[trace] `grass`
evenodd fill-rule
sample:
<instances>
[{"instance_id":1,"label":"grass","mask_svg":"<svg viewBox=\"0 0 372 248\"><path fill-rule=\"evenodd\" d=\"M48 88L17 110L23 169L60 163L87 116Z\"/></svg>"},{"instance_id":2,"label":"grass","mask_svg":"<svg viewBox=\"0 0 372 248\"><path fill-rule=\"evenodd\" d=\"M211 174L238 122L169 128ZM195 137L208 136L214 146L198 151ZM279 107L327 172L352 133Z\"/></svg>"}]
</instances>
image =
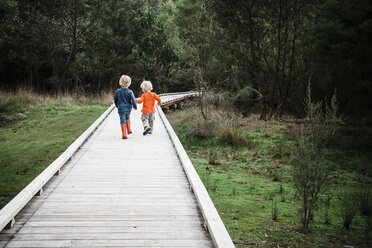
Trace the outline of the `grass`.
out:
<instances>
[{"instance_id":1,"label":"grass","mask_svg":"<svg viewBox=\"0 0 372 248\"><path fill-rule=\"evenodd\" d=\"M0 92L0 205L0 209L4 206L20 191L51 163L78 137L107 109L107 106L100 104L99 101L92 99L76 99L69 97L50 97L40 96L28 91L22 91L15 94Z\"/></svg>"},{"instance_id":2,"label":"grass","mask_svg":"<svg viewBox=\"0 0 372 248\"><path fill-rule=\"evenodd\" d=\"M371 172L372 156L372 147L367 145L362 150L358 145L342 146L336 141L334 146L330 148L326 161L332 168L331 180L328 193L321 196L323 203L315 213L310 233L302 233L298 212L300 205L291 181L291 168L289 164L291 151L295 143L295 135L298 124L282 122L266 122L244 119L240 120L240 127L232 132L219 134L209 138L195 136L188 128L192 126L189 122L199 117L197 110L191 108L184 111L174 111L166 114L184 146L199 175L207 189L220 215L237 247L263 246L268 247L301 247L339 247L345 245L350 245L356 247L368 247L371 236L370 221L361 212L357 212L350 230L343 228L342 209L343 191L362 187L370 187L372 183ZM273 208L276 204L275 220L273 220ZM237 130L240 135L234 135Z\"/></svg>"}]
</instances>

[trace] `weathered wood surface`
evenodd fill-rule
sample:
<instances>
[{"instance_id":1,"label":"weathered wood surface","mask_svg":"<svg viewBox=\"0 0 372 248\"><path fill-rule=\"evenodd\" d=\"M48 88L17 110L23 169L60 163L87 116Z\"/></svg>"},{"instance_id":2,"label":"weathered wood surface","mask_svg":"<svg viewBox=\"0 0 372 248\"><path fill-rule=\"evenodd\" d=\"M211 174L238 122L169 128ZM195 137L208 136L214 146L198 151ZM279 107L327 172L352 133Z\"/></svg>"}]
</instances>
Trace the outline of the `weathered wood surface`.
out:
<instances>
[{"instance_id":1,"label":"weathered wood surface","mask_svg":"<svg viewBox=\"0 0 372 248\"><path fill-rule=\"evenodd\" d=\"M72 159L63 166L60 174L54 177L43 187L44 191L42 195L34 197L16 217L16 223L10 230L3 230L0 234L0 247L233 247L230 237L221 243L216 237L221 235L225 239L226 233L221 232L221 227L213 228L213 223L221 221L217 213L218 219L205 220L202 216L207 217L216 210L213 205L201 206L199 197L206 193L191 194L190 187L197 187L193 190L200 191L200 186L194 182L190 185L190 180L185 173L185 162L171 138L167 125L158 115L163 113L159 107L153 133L143 137L140 110L132 111L131 119L133 132L127 140L122 140L119 119L116 109L108 116L88 140L74 155ZM205 222L212 236L205 230ZM222 231L226 231L222 223Z\"/></svg>"}]
</instances>

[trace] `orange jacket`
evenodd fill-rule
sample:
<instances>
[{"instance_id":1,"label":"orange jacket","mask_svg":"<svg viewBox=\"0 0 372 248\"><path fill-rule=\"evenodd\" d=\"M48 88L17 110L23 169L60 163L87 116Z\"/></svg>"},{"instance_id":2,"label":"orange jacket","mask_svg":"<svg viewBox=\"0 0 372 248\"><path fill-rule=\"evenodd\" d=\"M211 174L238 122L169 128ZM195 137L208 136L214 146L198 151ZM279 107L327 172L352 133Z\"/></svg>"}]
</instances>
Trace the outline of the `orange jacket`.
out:
<instances>
[{"instance_id":1,"label":"orange jacket","mask_svg":"<svg viewBox=\"0 0 372 248\"><path fill-rule=\"evenodd\" d=\"M143 103L143 107L141 111L143 113L155 113L155 107L154 109L155 101L156 100L157 100L159 107L161 103L161 99L157 96L157 94L153 92L145 92L141 97L141 98L136 100L137 103Z\"/></svg>"}]
</instances>

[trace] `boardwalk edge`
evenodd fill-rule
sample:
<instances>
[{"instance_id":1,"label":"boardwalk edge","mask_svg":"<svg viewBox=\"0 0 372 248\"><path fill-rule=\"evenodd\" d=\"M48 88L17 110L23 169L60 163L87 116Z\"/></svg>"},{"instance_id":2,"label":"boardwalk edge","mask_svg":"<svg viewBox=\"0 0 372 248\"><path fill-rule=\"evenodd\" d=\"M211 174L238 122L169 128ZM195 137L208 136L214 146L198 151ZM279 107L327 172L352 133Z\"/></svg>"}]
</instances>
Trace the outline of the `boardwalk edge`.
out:
<instances>
[{"instance_id":1,"label":"boardwalk edge","mask_svg":"<svg viewBox=\"0 0 372 248\"><path fill-rule=\"evenodd\" d=\"M156 106L159 114L164 124L176 150L179 158L182 165L193 190L204 219L213 242L216 248L226 248L235 247L212 201L210 198L208 193L188 156L176 134L165 115L160 106Z\"/></svg>"}]
</instances>

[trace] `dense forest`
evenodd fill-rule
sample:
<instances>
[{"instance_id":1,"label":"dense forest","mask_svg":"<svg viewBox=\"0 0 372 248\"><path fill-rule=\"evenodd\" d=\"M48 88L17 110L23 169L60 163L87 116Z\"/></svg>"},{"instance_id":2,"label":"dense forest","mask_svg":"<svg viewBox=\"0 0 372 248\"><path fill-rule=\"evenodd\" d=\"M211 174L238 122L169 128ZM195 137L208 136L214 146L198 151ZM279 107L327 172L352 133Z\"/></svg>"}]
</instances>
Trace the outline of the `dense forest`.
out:
<instances>
[{"instance_id":1,"label":"dense forest","mask_svg":"<svg viewBox=\"0 0 372 248\"><path fill-rule=\"evenodd\" d=\"M219 92L230 98L237 111L245 115L255 110L263 120L279 118L284 114L302 115L303 111L303 101L307 86L310 82L315 100L329 101L335 91L342 114L350 120L364 124L371 122L372 68L372 0L236 0L232 1L214 0L106 0L0 0L0 52L0 87L5 90L15 90L20 87L30 87L40 93L78 92L83 95L96 94L118 88L119 75L126 74L132 77L132 87L137 94L142 79L153 81L155 91L159 93L201 89Z\"/></svg>"}]
</instances>

